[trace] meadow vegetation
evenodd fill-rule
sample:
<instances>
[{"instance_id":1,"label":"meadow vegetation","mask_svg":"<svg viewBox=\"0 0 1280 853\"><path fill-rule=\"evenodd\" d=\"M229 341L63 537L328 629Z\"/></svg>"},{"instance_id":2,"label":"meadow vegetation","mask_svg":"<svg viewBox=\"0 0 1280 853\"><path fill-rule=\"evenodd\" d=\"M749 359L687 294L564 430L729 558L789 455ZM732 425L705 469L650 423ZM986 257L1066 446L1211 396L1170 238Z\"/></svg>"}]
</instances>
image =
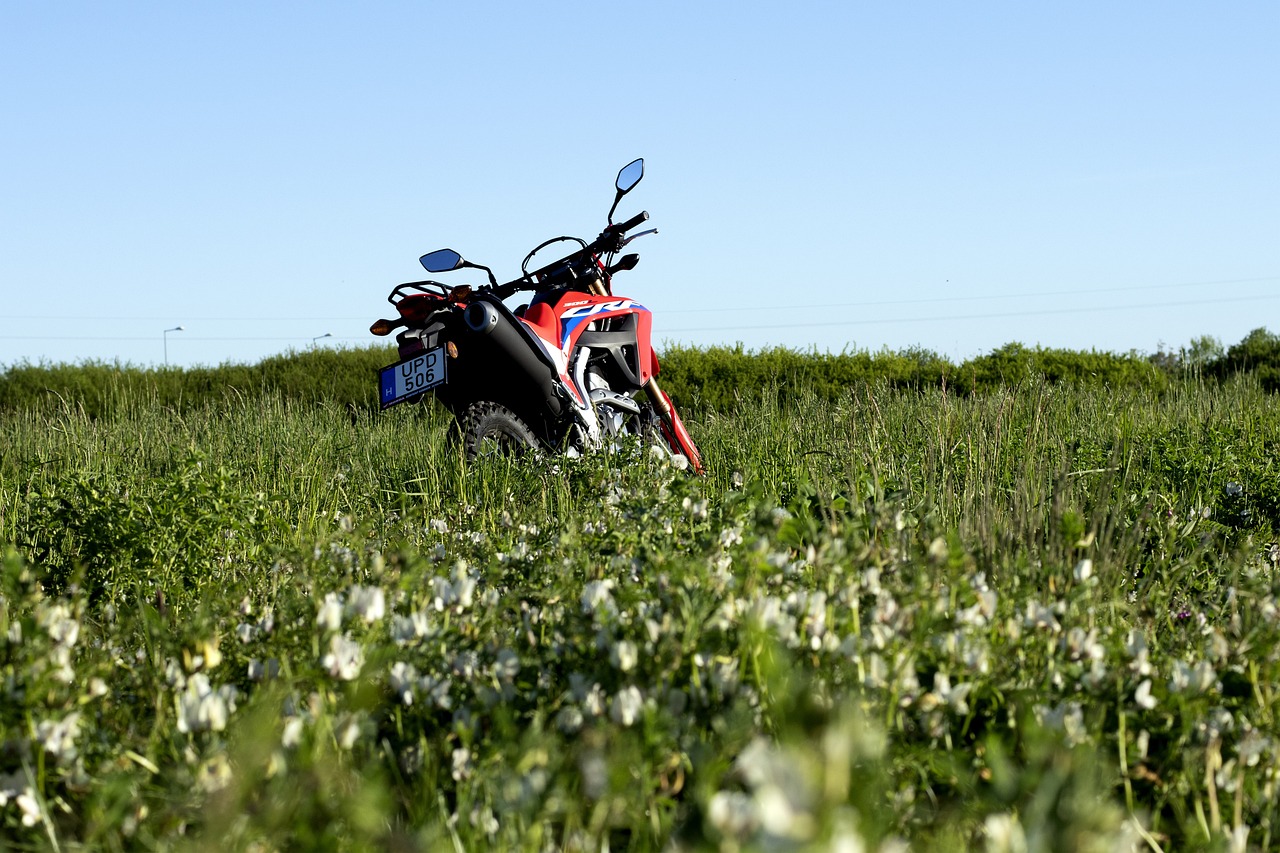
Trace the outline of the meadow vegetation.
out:
<instances>
[{"instance_id":1,"label":"meadow vegetation","mask_svg":"<svg viewBox=\"0 0 1280 853\"><path fill-rule=\"evenodd\" d=\"M16 849L1087 850L1266 849L1276 845L1280 663L1280 417L1265 370L1273 336L1161 359L1006 348L956 369L928 353L833 356L674 350L663 367L710 472L698 479L666 454L640 444L580 459L462 461L437 410L405 406L379 414L367 384L386 352L307 353L240 368L161 372L105 365L10 367L0 395L0 840Z\"/></svg>"}]
</instances>

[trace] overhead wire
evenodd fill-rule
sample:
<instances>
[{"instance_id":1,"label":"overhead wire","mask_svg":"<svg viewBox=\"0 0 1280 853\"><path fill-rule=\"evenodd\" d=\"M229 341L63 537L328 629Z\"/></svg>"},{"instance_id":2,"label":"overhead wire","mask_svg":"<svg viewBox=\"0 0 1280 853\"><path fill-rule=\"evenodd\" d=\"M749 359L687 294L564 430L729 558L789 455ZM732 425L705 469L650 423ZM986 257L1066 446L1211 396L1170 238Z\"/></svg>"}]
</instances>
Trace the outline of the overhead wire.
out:
<instances>
[{"instance_id":1,"label":"overhead wire","mask_svg":"<svg viewBox=\"0 0 1280 853\"><path fill-rule=\"evenodd\" d=\"M853 308L1020 299L1028 300L1054 296L1074 296L1160 290L1280 281L1280 275L1262 277L1225 279L1152 285L1138 285L1098 288L1077 288L1051 291L941 296L890 300L861 300L845 302L808 302L788 306L772 305L665 309L662 313L667 316L679 314L793 310L802 309ZM164 315L95 315L37 314L5 315L0 319L25 320L100 321L145 321L168 322L184 312L179 311ZM279 322L282 318L292 322L364 322L363 318L347 316L273 316L232 315L228 316L198 316L191 322ZM1163 303L1169 305L1182 305L1190 303ZM1216 298L1210 302L1230 301ZM1264 296L1247 298L1272 298ZM1012 316L1026 316L1021 313Z\"/></svg>"},{"instance_id":2,"label":"overhead wire","mask_svg":"<svg viewBox=\"0 0 1280 853\"><path fill-rule=\"evenodd\" d=\"M1280 298L1280 292L1271 294L1117 305L1094 305L961 314L880 318L858 318L834 320L662 328L661 334L788 329L888 325L907 323L949 322L1157 309L1275 300ZM1000 300L1015 298L1029 300L1046 296L1080 296L1104 293L1145 291L1279 281L1280 277L1272 276L1170 284L1050 291L1035 293L957 296L915 299L820 303L809 302L787 306L736 306L731 308L663 310L663 316L694 313L764 311L807 309L855 308ZM155 336L67 335L0 335L0 340L153 341ZM202 336L184 335L182 339L189 342L257 341L262 342L311 341L313 336L280 335L270 336ZM162 316L102 317L43 315L11 315L5 319L126 321L172 321L176 314ZM211 322L282 321L280 317L240 317L199 317L184 322ZM287 317L289 322L364 322L351 317ZM365 341L365 337L330 336L331 341Z\"/></svg>"}]
</instances>

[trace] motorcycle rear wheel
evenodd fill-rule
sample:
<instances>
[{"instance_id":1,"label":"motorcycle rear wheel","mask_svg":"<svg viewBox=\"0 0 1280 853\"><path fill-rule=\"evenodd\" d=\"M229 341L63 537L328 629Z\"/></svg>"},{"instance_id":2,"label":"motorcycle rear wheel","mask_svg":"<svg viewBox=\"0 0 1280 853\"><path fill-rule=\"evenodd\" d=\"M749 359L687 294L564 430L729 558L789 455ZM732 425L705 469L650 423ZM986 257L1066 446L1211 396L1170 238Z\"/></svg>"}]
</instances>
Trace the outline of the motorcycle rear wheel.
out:
<instances>
[{"instance_id":1,"label":"motorcycle rear wheel","mask_svg":"<svg viewBox=\"0 0 1280 853\"><path fill-rule=\"evenodd\" d=\"M468 460L495 454L516 457L541 451L541 443L531 428L515 413L501 404L485 401L478 401L468 406L459 420L458 425L465 453Z\"/></svg>"}]
</instances>

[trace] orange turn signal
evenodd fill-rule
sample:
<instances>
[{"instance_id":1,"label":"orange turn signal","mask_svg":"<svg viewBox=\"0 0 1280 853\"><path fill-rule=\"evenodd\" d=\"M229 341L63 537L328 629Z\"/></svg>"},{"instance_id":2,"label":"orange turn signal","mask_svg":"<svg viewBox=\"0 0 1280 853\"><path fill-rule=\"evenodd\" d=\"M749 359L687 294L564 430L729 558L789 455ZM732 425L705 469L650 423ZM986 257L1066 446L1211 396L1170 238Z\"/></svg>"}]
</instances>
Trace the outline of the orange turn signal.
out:
<instances>
[{"instance_id":1,"label":"orange turn signal","mask_svg":"<svg viewBox=\"0 0 1280 853\"><path fill-rule=\"evenodd\" d=\"M385 319L379 319L372 324L369 331L376 336L386 336L390 334L395 327L393 321Z\"/></svg>"}]
</instances>

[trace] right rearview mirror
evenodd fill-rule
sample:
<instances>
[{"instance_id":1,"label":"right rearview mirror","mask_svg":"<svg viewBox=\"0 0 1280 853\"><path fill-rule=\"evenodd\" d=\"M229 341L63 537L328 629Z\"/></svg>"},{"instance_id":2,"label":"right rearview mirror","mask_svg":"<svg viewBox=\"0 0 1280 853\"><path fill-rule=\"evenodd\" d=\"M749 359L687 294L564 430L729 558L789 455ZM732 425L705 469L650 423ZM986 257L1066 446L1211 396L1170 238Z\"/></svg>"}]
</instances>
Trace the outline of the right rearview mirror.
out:
<instances>
[{"instance_id":1,"label":"right rearview mirror","mask_svg":"<svg viewBox=\"0 0 1280 853\"><path fill-rule=\"evenodd\" d=\"M622 168L618 174L616 182L616 187L619 193L629 192L643 178L644 168L643 158L638 158Z\"/></svg>"}]
</instances>

